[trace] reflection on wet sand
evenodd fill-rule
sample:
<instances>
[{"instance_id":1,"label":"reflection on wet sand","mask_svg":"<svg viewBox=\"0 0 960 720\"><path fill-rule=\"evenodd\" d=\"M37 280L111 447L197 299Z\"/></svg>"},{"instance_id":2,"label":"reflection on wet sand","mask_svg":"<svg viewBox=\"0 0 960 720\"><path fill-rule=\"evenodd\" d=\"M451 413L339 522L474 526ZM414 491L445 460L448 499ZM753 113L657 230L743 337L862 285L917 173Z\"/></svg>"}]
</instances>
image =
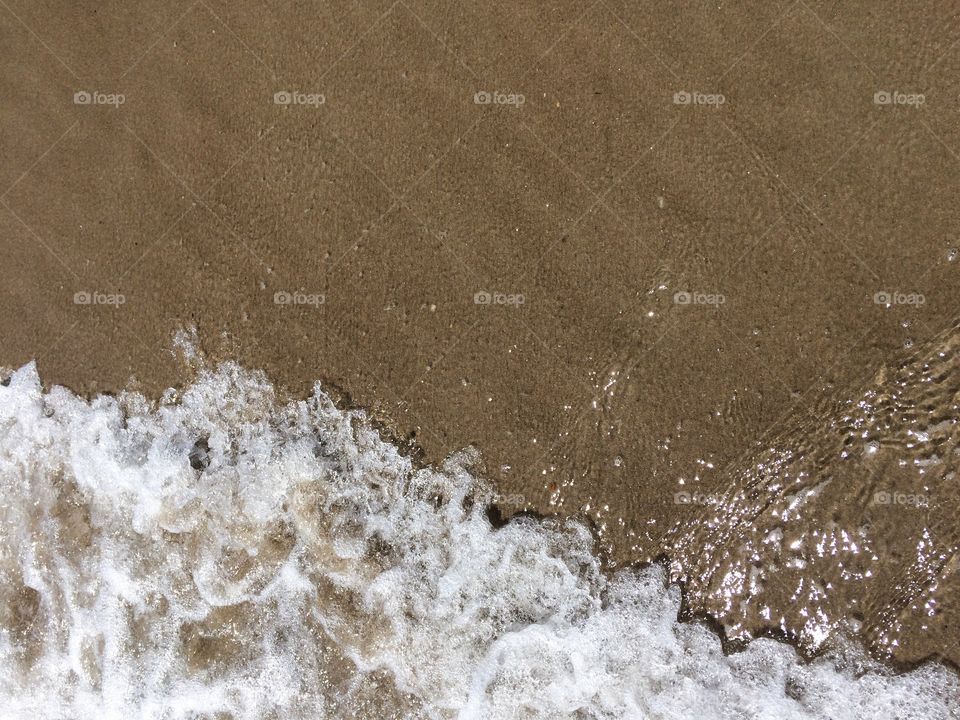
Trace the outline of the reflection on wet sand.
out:
<instances>
[{"instance_id":1,"label":"reflection on wet sand","mask_svg":"<svg viewBox=\"0 0 960 720\"><path fill-rule=\"evenodd\" d=\"M960 507L957 470L960 463L960 355L960 325L953 325L892 367L883 368L864 387L836 399L823 398L815 411L792 418L758 452L729 473L726 488L715 494L688 496L690 518L676 522L665 543L674 579L685 583L690 610L719 619L729 638L745 638L770 633L797 639L806 650L816 651L843 625L860 630L874 654L903 664L918 661L932 654L960 662L960 610L947 600L960 592L960 529L955 521Z\"/></svg>"}]
</instances>

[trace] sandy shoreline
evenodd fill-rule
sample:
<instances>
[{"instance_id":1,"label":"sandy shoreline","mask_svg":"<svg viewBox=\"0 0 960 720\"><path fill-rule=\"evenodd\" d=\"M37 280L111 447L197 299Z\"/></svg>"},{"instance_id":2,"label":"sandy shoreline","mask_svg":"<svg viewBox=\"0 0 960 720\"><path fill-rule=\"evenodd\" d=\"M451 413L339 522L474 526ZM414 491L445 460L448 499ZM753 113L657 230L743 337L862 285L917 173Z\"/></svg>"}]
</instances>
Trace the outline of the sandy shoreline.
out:
<instances>
[{"instance_id":1,"label":"sandy shoreline","mask_svg":"<svg viewBox=\"0 0 960 720\"><path fill-rule=\"evenodd\" d=\"M798 417L818 413L951 326L957 315L957 174L960 133L955 125L960 25L945 7L837 9L821 3L771 4L724 10L661 6L651 14L618 2L451 10L420 2L325 6L138 3L112 14L84 2L59 15L16 1L0 17L4 51L0 225L4 240L0 363L12 367L36 358L43 378L88 394L134 388L152 396L187 381L168 350L175 330L194 325L207 356L262 369L279 385L302 397L319 377L333 383L435 462L465 445L477 445L510 510L585 513L597 524L615 563L649 560L661 553L672 525L691 520L677 493L722 494L739 466ZM956 624L911 632L913 647L958 659ZM887 536L915 544L917 527L906 522ZM840 523L855 524L864 509L853 504L840 510ZM948 516L956 498L944 497L937 509Z\"/></svg>"}]
</instances>

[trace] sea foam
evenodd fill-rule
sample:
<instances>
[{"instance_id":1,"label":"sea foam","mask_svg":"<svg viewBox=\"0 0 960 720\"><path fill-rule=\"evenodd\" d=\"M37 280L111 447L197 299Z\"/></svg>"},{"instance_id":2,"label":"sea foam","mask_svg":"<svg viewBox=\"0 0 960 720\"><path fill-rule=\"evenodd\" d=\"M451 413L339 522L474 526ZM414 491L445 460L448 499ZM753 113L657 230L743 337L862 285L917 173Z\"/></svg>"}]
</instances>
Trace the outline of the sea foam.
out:
<instances>
[{"instance_id":1,"label":"sea foam","mask_svg":"<svg viewBox=\"0 0 960 720\"><path fill-rule=\"evenodd\" d=\"M419 468L375 431L362 411L340 411L318 385L308 401L281 401L264 375L229 364L200 373L194 384L154 405L134 394L85 400L60 387L45 393L33 364L17 370L0 390L0 711L3 718L72 718L243 719L345 717L376 718L955 718L960 685L954 672L932 663L898 676L848 647L806 663L786 644L759 638L737 653L724 655L718 637L701 624L677 622L680 594L657 567L603 575L588 530L579 523L521 518L500 527L491 526L483 501L490 489L470 471L477 457L465 450L437 468Z\"/></svg>"}]
</instances>

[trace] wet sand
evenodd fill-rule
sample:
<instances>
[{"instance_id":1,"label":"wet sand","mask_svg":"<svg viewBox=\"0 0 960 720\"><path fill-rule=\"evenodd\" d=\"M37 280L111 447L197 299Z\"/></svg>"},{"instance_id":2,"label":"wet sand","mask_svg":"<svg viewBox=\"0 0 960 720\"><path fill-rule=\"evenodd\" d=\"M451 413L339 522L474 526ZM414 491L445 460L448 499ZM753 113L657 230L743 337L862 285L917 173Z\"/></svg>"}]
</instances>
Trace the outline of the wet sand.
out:
<instances>
[{"instance_id":1,"label":"wet sand","mask_svg":"<svg viewBox=\"0 0 960 720\"><path fill-rule=\"evenodd\" d=\"M885 367L898 367L903 353L940 348L957 315L958 223L960 19L948 3L837 8L827 2L759 3L717 9L665 4L649 9L608 1L592 4L506 5L464 9L418 2L352 4L76 3L67 9L16 1L0 9L4 67L0 113L0 231L4 240L0 363L13 367L36 358L44 380L88 393L137 389L153 396L187 379L169 349L176 329L194 325L207 354L262 369L293 395L305 395L317 378L334 385L436 461L464 445L477 445L500 488L502 512L585 513L597 526L612 565L649 560L675 546L678 524L698 533L681 493L728 494L770 441L858 394ZM937 540L934 577L917 577L895 602L912 619L917 599L955 587L957 494L943 490L930 499L949 530ZM874 651L907 662L935 652L959 662L955 619L933 627L905 620L898 646L864 616ZM890 568L908 569L922 523L880 522ZM738 632L734 613L711 599L705 559L701 606ZM837 526L855 527L868 517L863 503L835 507ZM875 585L864 600L881 616L892 603L887 586ZM861 587L831 586L831 607L844 608ZM956 401L944 388L940 400L954 422ZM684 552L710 556L703 538ZM768 629L747 612L749 632ZM785 590L770 602L795 603Z\"/></svg>"}]
</instances>

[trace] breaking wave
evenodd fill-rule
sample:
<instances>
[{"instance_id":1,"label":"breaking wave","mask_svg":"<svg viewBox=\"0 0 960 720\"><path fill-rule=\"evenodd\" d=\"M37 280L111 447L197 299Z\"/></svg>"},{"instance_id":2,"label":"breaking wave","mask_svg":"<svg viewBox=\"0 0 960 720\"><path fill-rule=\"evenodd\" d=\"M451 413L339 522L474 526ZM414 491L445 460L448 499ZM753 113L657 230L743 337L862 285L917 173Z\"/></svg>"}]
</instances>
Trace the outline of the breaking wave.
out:
<instances>
[{"instance_id":1,"label":"breaking wave","mask_svg":"<svg viewBox=\"0 0 960 720\"><path fill-rule=\"evenodd\" d=\"M678 622L679 588L667 585L660 567L603 575L587 527L572 521L519 518L498 527L489 522L485 501L491 489L472 472L477 456L466 450L436 468L422 468L377 434L362 411L338 409L318 384L310 400L282 401L264 376L229 363L200 373L192 385L153 404L135 393L84 399L61 387L45 392L33 364L17 370L0 389L0 699L4 718L129 718L237 720L335 717L392 718L951 718L960 690L956 674L934 663L897 675L850 644L807 663L788 645L769 639L754 640L740 653L724 654L719 638L704 625Z\"/></svg>"}]
</instances>

